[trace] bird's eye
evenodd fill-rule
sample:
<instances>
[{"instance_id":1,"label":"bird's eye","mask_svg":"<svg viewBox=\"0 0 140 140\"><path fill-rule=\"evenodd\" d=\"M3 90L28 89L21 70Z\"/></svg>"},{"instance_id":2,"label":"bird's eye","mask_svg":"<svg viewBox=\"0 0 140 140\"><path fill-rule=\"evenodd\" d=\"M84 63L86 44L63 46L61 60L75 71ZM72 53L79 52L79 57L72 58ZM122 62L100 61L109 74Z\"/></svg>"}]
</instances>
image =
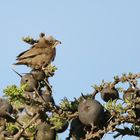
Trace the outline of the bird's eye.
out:
<instances>
[{"instance_id":1,"label":"bird's eye","mask_svg":"<svg viewBox=\"0 0 140 140\"><path fill-rule=\"evenodd\" d=\"M51 44L54 42L51 40L48 42Z\"/></svg>"}]
</instances>

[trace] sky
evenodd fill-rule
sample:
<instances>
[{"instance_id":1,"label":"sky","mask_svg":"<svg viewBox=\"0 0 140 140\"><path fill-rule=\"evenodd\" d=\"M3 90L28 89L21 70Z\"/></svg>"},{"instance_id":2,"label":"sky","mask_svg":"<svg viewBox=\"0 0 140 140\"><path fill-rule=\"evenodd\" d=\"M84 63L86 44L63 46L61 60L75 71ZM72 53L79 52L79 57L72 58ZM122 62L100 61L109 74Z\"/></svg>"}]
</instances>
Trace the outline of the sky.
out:
<instances>
[{"instance_id":1,"label":"sky","mask_svg":"<svg viewBox=\"0 0 140 140\"><path fill-rule=\"evenodd\" d=\"M14 84L19 85L20 79L11 69L13 63L15 63L16 56L21 52L29 48L29 45L22 42L21 38L29 35L37 39L40 32L44 32L48 35L52 35L63 43L57 47L57 52L55 60L53 63L58 69L55 74L50 80L50 83L53 87L53 95L57 104L65 97L72 101L74 97L79 97L83 93L92 93L93 91L92 85L99 84L102 80L109 81L113 80L114 75L119 75L130 72L135 73L139 73L140 70L138 65L139 63L140 41L140 0L68 0L35 0L26 0L22 1L16 0L11 1L5 0L0 0L0 49L1 47L0 56L1 63L0 74L0 95L3 96L3 90L8 85ZM30 69L25 66L16 66L15 69L20 73L30 72ZM112 134L108 134L102 139L107 140L113 140ZM130 137L126 136L121 139L124 140L135 140L137 137ZM59 137L64 140L67 134L63 134ZM116 140L120 140L119 136ZM102 99L98 98L99 102Z\"/></svg>"}]
</instances>

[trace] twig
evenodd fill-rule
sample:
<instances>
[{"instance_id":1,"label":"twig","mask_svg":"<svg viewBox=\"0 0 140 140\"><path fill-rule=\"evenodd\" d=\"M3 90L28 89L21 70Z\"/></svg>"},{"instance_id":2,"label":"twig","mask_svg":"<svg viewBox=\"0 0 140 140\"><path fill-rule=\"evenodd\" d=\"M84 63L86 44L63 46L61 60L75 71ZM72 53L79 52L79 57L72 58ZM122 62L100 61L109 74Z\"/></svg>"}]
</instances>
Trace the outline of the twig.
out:
<instances>
[{"instance_id":1,"label":"twig","mask_svg":"<svg viewBox=\"0 0 140 140\"><path fill-rule=\"evenodd\" d=\"M121 135L123 136L125 135L129 135L132 136L130 135L138 136L138 138L140 134L136 132L134 132L134 130L127 128L122 129L118 128L115 129L117 130L115 131L120 132L112 137L116 138Z\"/></svg>"},{"instance_id":2,"label":"twig","mask_svg":"<svg viewBox=\"0 0 140 140\"><path fill-rule=\"evenodd\" d=\"M14 139L12 140L18 140L21 136L22 134L32 123L33 122L39 117L39 113L37 113L30 121L26 126L21 129L20 130L15 136L14 134Z\"/></svg>"},{"instance_id":3,"label":"twig","mask_svg":"<svg viewBox=\"0 0 140 140\"><path fill-rule=\"evenodd\" d=\"M50 95L51 93L52 95L52 87L49 83L47 79L44 79L44 81L46 85L49 89L49 91L51 91Z\"/></svg>"}]
</instances>

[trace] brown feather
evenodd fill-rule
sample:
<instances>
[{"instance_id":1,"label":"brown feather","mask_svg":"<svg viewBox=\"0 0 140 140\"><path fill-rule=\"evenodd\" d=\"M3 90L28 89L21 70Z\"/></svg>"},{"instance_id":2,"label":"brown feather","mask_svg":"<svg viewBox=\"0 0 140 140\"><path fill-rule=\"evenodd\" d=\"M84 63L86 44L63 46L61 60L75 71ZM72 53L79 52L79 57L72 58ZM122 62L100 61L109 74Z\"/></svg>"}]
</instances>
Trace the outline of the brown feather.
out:
<instances>
[{"instance_id":1,"label":"brown feather","mask_svg":"<svg viewBox=\"0 0 140 140\"><path fill-rule=\"evenodd\" d=\"M56 42L56 40L51 36L47 37L47 38L44 36L39 39L38 43L34 44L31 48L19 54L17 57L18 62L14 64L17 65L26 65L34 69L42 69L40 68L45 67L52 62L55 58L56 53L56 49L55 49L54 45Z\"/></svg>"}]
</instances>

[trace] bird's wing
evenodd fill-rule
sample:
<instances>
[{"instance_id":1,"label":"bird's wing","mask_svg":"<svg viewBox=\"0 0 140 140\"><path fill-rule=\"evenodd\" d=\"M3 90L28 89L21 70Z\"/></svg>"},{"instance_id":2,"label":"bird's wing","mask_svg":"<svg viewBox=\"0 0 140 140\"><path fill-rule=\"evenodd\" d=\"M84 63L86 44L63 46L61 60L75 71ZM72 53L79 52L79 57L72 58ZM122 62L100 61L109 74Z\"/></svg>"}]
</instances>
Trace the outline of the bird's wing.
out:
<instances>
[{"instance_id":1,"label":"bird's wing","mask_svg":"<svg viewBox=\"0 0 140 140\"><path fill-rule=\"evenodd\" d=\"M38 48L32 48L30 49L25 51L21 53L17 56L17 60L25 59L26 58L33 57L40 54L44 53L44 49Z\"/></svg>"},{"instance_id":2,"label":"bird's wing","mask_svg":"<svg viewBox=\"0 0 140 140\"><path fill-rule=\"evenodd\" d=\"M35 43L31 48L46 48L50 46L48 39L47 41L46 38L42 38L37 42L39 43Z\"/></svg>"}]
</instances>

